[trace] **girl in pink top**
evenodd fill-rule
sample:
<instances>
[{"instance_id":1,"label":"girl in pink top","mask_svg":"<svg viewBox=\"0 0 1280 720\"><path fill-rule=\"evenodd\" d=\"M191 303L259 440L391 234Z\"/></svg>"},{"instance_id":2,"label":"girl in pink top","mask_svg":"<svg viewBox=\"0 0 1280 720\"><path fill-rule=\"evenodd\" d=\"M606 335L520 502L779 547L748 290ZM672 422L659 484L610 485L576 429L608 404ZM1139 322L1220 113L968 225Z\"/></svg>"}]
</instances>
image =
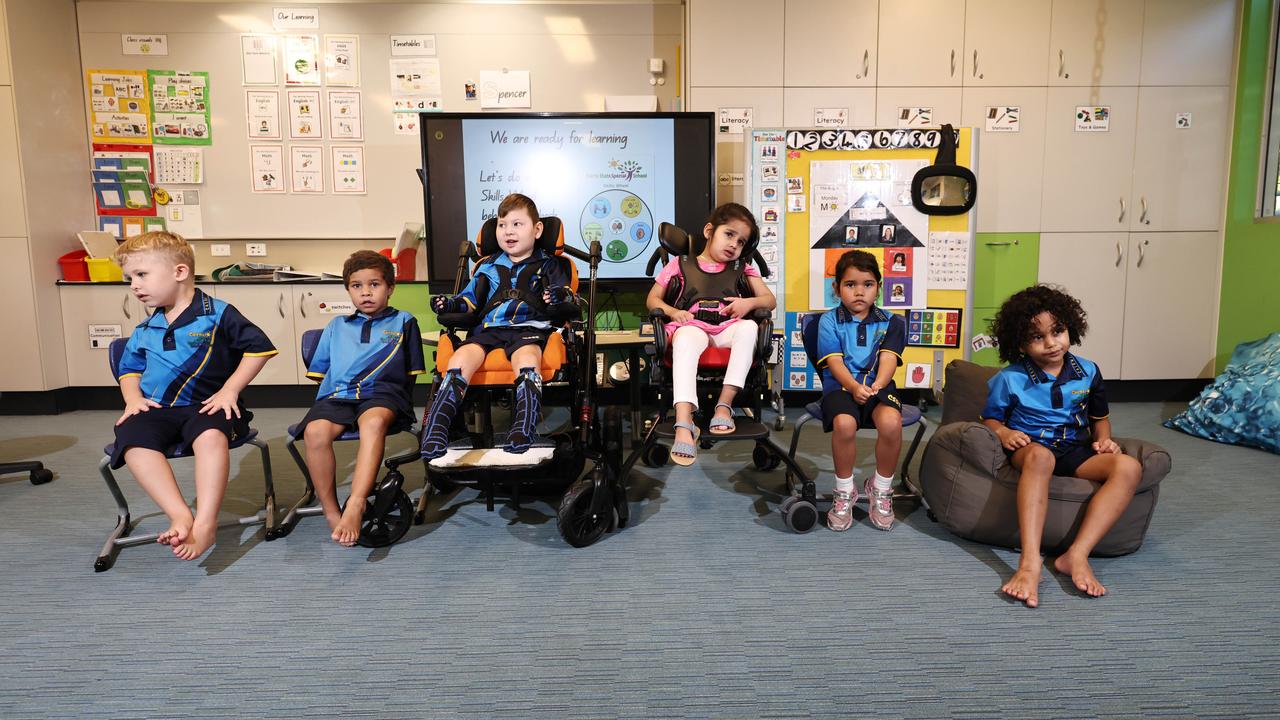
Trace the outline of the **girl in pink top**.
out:
<instances>
[{"instance_id":1,"label":"girl in pink top","mask_svg":"<svg viewBox=\"0 0 1280 720\"><path fill-rule=\"evenodd\" d=\"M753 297L724 297L718 311L727 319L717 325L696 319L691 311L669 305L663 299L668 283L680 274L679 258L673 258L658 275L645 303L650 310L661 309L669 319L666 329L672 353L673 402L676 415L676 432L671 454L676 464L689 465L696 459L698 430L693 421L693 412L698 406L696 383L698 359L707 347L730 348L730 358L725 374L725 381L708 428L712 434L729 434L735 430L731 404L744 383L752 362L758 331L757 322L746 318L756 309L773 310L777 300L754 267L745 265L743 270ZM758 237L758 227L750 211L738 203L727 203L713 211L702 231L707 244L696 260L703 272L716 273L743 256L751 238Z\"/></svg>"}]
</instances>

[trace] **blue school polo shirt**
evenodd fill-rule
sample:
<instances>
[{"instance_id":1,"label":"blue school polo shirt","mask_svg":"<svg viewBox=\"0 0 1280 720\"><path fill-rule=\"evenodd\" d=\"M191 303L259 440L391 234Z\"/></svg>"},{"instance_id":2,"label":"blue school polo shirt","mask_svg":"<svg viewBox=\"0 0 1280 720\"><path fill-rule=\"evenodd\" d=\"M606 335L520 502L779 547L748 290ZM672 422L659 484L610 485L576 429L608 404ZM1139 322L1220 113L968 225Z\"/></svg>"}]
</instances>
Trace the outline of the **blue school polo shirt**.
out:
<instances>
[{"instance_id":1,"label":"blue school polo shirt","mask_svg":"<svg viewBox=\"0 0 1280 720\"><path fill-rule=\"evenodd\" d=\"M872 305L864 319L859 320L841 304L823 314L819 321L817 349L819 357L817 365L822 369L824 393L840 390L842 385L831 375L828 363L837 358L842 360L856 382L869 386L874 381L879 369L879 356L881 351L888 351L898 356L899 364L905 346L906 324L902 317Z\"/></svg>"},{"instance_id":2,"label":"blue school polo shirt","mask_svg":"<svg viewBox=\"0 0 1280 720\"><path fill-rule=\"evenodd\" d=\"M480 265L468 284L458 296L466 301L472 310L484 307L490 300L496 290L504 285L504 278L510 278L513 285L515 277L531 274L529 289L540 298L544 290L568 286L569 282L561 260L536 247L531 256L515 264L506 253L501 253L492 261ZM545 329L551 326L546 317L522 300L507 299L490 310L482 319L481 327L522 326ZM488 289L480 298L478 283L482 277L487 281Z\"/></svg>"},{"instance_id":3,"label":"blue school polo shirt","mask_svg":"<svg viewBox=\"0 0 1280 720\"><path fill-rule=\"evenodd\" d=\"M211 297L197 287L189 306L170 324L162 310L158 310L137 326L129 338L119 364L117 380L133 376L141 377L140 388L144 397L167 407L197 404L217 393L238 367L243 357L276 355L277 351L263 332L228 303Z\"/></svg>"},{"instance_id":4,"label":"blue school polo shirt","mask_svg":"<svg viewBox=\"0 0 1280 720\"><path fill-rule=\"evenodd\" d=\"M1067 352L1060 375L1055 378L1047 374L1029 358L1004 368L988 381L988 400L980 418L998 420L1010 428L1025 433L1034 441L1051 448L1082 444L1090 438L1090 424L1109 416L1109 409L1102 376L1097 364Z\"/></svg>"},{"instance_id":5,"label":"blue school polo shirt","mask_svg":"<svg viewBox=\"0 0 1280 720\"><path fill-rule=\"evenodd\" d=\"M334 318L324 329L308 369L307 377L321 380L316 399L327 398L357 400L370 397L377 391L407 392L411 390L414 377L425 372L425 368L420 331L415 316L388 306L372 317L360 312Z\"/></svg>"}]
</instances>

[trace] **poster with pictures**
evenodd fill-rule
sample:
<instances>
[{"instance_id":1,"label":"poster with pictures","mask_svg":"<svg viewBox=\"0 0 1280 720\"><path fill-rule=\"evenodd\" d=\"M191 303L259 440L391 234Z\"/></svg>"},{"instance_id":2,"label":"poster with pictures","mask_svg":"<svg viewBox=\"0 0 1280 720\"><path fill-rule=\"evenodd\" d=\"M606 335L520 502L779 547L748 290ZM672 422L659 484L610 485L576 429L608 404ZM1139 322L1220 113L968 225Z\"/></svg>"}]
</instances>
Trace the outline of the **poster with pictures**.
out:
<instances>
[{"instance_id":1,"label":"poster with pictures","mask_svg":"<svg viewBox=\"0 0 1280 720\"><path fill-rule=\"evenodd\" d=\"M929 308L908 311L906 318L907 328L907 346L958 348L961 342L961 324L962 310L957 308Z\"/></svg>"},{"instance_id":2,"label":"poster with pictures","mask_svg":"<svg viewBox=\"0 0 1280 720\"><path fill-rule=\"evenodd\" d=\"M355 87L359 85L359 37L355 35L328 35L324 36L325 81L330 86Z\"/></svg>"},{"instance_id":3,"label":"poster with pictures","mask_svg":"<svg viewBox=\"0 0 1280 720\"><path fill-rule=\"evenodd\" d=\"M289 135L291 140L304 139L318 139L322 137L322 130L320 110L320 90L310 91L294 90L287 92L289 120Z\"/></svg>"},{"instance_id":4,"label":"poster with pictures","mask_svg":"<svg viewBox=\"0 0 1280 720\"><path fill-rule=\"evenodd\" d=\"M363 140L363 130L361 100L361 93L357 91L330 91L328 95L329 133L331 140Z\"/></svg>"},{"instance_id":5,"label":"poster with pictures","mask_svg":"<svg viewBox=\"0 0 1280 720\"><path fill-rule=\"evenodd\" d=\"M277 85L279 61L278 56L278 42L275 35L265 34L242 34L241 42L242 85Z\"/></svg>"},{"instance_id":6,"label":"poster with pictures","mask_svg":"<svg viewBox=\"0 0 1280 720\"><path fill-rule=\"evenodd\" d=\"M820 390L822 386L821 376L812 368L803 344L801 325L801 317L806 313L794 312L785 312L784 357L782 358L785 369L784 382L784 390Z\"/></svg>"},{"instance_id":7,"label":"poster with pictures","mask_svg":"<svg viewBox=\"0 0 1280 720\"><path fill-rule=\"evenodd\" d=\"M986 108L985 127L985 132L1020 132L1020 106L990 106Z\"/></svg>"},{"instance_id":8,"label":"poster with pictures","mask_svg":"<svg viewBox=\"0 0 1280 720\"><path fill-rule=\"evenodd\" d=\"M282 139L280 123L279 90L246 90L246 101L247 130L249 139L274 140Z\"/></svg>"},{"instance_id":9,"label":"poster with pictures","mask_svg":"<svg viewBox=\"0 0 1280 720\"><path fill-rule=\"evenodd\" d=\"M290 147L290 188L292 193L324 193L323 176L323 146L305 146L295 145Z\"/></svg>"},{"instance_id":10,"label":"poster with pictures","mask_svg":"<svg viewBox=\"0 0 1280 720\"><path fill-rule=\"evenodd\" d=\"M150 93L153 141L158 144L212 145L210 116L209 73L165 70L147 70Z\"/></svg>"},{"instance_id":11,"label":"poster with pictures","mask_svg":"<svg viewBox=\"0 0 1280 720\"><path fill-rule=\"evenodd\" d=\"M933 125L933 108L924 106L914 106L910 107L899 107L897 117L897 128L914 128L927 127Z\"/></svg>"},{"instance_id":12,"label":"poster with pictures","mask_svg":"<svg viewBox=\"0 0 1280 720\"><path fill-rule=\"evenodd\" d=\"M283 150L281 145L251 145L250 150L252 185L252 193L285 193L284 179Z\"/></svg>"},{"instance_id":13,"label":"poster with pictures","mask_svg":"<svg viewBox=\"0 0 1280 720\"><path fill-rule=\"evenodd\" d=\"M1075 132L1109 132L1110 106L1076 106L1075 111L1074 128Z\"/></svg>"},{"instance_id":14,"label":"poster with pictures","mask_svg":"<svg viewBox=\"0 0 1280 720\"><path fill-rule=\"evenodd\" d=\"M146 72L141 70L91 70L86 71L87 92L89 99L91 141L96 142L115 142L131 144L151 144L150 115Z\"/></svg>"},{"instance_id":15,"label":"poster with pictures","mask_svg":"<svg viewBox=\"0 0 1280 720\"><path fill-rule=\"evenodd\" d=\"M285 35L283 39L283 62L286 85L317 85L321 84L319 42L316 35Z\"/></svg>"},{"instance_id":16,"label":"poster with pictures","mask_svg":"<svg viewBox=\"0 0 1280 720\"><path fill-rule=\"evenodd\" d=\"M438 110L441 106L442 87L439 58L393 58L389 61L390 87L394 112L417 112L425 110Z\"/></svg>"},{"instance_id":17,"label":"poster with pictures","mask_svg":"<svg viewBox=\"0 0 1280 720\"><path fill-rule=\"evenodd\" d=\"M362 146L335 146L330 147L332 163L333 192L337 194L365 194L364 151Z\"/></svg>"}]
</instances>

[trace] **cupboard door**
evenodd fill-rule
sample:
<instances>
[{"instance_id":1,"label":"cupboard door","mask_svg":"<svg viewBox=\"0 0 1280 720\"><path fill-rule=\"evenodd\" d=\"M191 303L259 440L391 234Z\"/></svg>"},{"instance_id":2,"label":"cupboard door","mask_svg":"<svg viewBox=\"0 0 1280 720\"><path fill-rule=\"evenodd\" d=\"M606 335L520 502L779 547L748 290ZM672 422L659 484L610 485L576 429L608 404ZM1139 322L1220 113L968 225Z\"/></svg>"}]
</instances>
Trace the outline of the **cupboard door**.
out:
<instances>
[{"instance_id":1,"label":"cupboard door","mask_svg":"<svg viewBox=\"0 0 1280 720\"><path fill-rule=\"evenodd\" d=\"M217 287L217 297L233 306L265 333L279 352L277 356L271 358L253 381L253 385L293 385L299 383L298 364L298 341L294 331L293 302L291 287L287 285L267 285L261 286L228 284Z\"/></svg>"},{"instance_id":2,"label":"cupboard door","mask_svg":"<svg viewBox=\"0 0 1280 720\"><path fill-rule=\"evenodd\" d=\"M1120 379L1125 318L1126 257L1129 234L1122 232L1107 233L1043 233L1040 238L1039 282L1059 285L1079 301L1087 314L1088 330L1079 346L1071 351L1098 364L1104 378Z\"/></svg>"},{"instance_id":3,"label":"cupboard door","mask_svg":"<svg viewBox=\"0 0 1280 720\"><path fill-rule=\"evenodd\" d=\"M1051 10L1051 0L966 0L964 38L965 46L963 81L964 86L1045 86L1047 78L1043 61L1049 42Z\"/></svg>"},{"instance_id":4,"label":"cupboard door","mask_svg":"<svg viewBox=\"0 0 1280 720\"><path fill-rule=\"evenodd\" d=\"M841 108L847 110L846 128L873 127L876 121L876 90L872 88L857 88L835 87L818 88L802 87L788 87L783 90L783 125L788 128L806 128L815 126L815 108Z\"/></svg>"},{"instance_id":5,"label":"cupboard door","mask_svg":"<svg viewBox=\"0 0 1280 720\"><path fill-rule=\"evenodd\" d=\"M1046 88L965 88L963 98L962 125L976 128L981 132L977 165L978 193L975 209L978 232L1035 232L1040 230L1044 164ZM1006 117L1009 108L1017 108L1017 132L1003 131L1009 127ZM994 122L995 131L985 131L989 120ZM996 117L988 118L989 108Z\"/></svg>"},{"instance_id":6,"label":"cupboard door","mask_svg":"<svg viewBox=\"0 0 1280 720\"><path fill-rule=\"evenodd\" d=\"M774 0L699 0L689 3L689 85L731 87L748 85L779 86L783 85L783 23L785 18L783 4Z\"/></svg>"},{"instance_id":7,"label":"cupboard door","mask_svg":"<svg viewBox=\"0 0 1280 720\"><path fill-rule=\"evenodd\" d=\"M878 0L787 0L785 4L784 69L785 86L801 87L874 87L876 83ZM811 119L802 124L806 126L812 123Z\"/></svg>"},{"instance_id":8,"label":"cupboard door","mask_svg":"<svg viewBox=\"0 0 1280 720\"><path fill-rule=\"evenodd\" d=\"M109 341L103 340L95 344L89 334L89 325L119 326L120 336L127 339L138 324L147 317L145 310L125 284L104 284L100 286L60 286L60 294L68 370L68 384L73 387L112 386L117 384L109 366L108 351Z\"/></svg>"},{"instance_id":9,"label":"cupboard door","mask_svg":"<svg viewBox=\"0 0 1280 720\"><path fill-rule=\"evenodd\" d=\"M316 284L318 285L292 285L293 299L293 326L296 339L295 348L306 330L322 329L335 317L351 314L355 309L347 290L341 285ZM306 368L302 362L300 351L295 351L292 355L295 360L295 376L306 381Z\"/></svg>"},{"instance_id":10,"label":"cupboard door","mask_svg":"<svg viewBox=\"0 0 1280 720\"><path fill-rule=\"evenodd\" d=\"M876 99L875 128L938 127L945 122L959 127L962 109L962 89L958 87L881 87L876 89Z\"/></svg>"},{"instance_id":11,"label":"cupboard door","mask_svg":"<svg viewBox=\"0 0 1280 720\"><path fill-rule=\"evenodd\" d=\"M1134 207L1129 227L1132 231L1214 231L1221 227L1227 186L1226 177L1231 123L1230 88L1225 86L1200 87L1144 87L1139 90L1138 126L1135 153L1132 193Z\"/></svg>"},{"instance_id":12,"label":"cupboard door","mask_svg":"<svg viewBox=\"0 0 1280 720\"><path fill-rule=\"evenodd\" d=\"M1144 86L1195 85L1228 85L1231 81L1236 42L1236 0L1148 0L1145 6L1143 27L1140 84Z\"/></svg>"},{"instance_id":13,"label":"cupboard door","mask_svg":"<svg viewBox=\"0 0 1280 720\"><path fill-rule=\"evenodd\" d=\"M1139 82L1142 48L1143 0L1073 0L1053 2L1048 61L1048 81L1051 86L1137 86Z\"/></svg>"},{"instance_id":14,"label":"cupboard door","mask_svg":"<svg viewBox=\"0 0 1280 720\"><path fill-rule=\"evenodd\" d=\"M879 64L876 83L879 87L894 86L961 86L964 60L964 24L965 4L964 0L916 0L912 2L881 2L879 10Z\"/></svg>"},{"instance_id":15,"label":"cupboard door","mask_svg":"<svg viewBox=\"0 0 1280 720\"><path fill-rule=\"evenodd\" d=\"M1137 88L1048 88L1041 230L1047 232L1095 232L1124 230L1128 228L1133 209L1130 197L1133 171L1134 141L1137 122ZM1107 127L1105 131L1077 131L1077 114L1080 108L1106 108L1108 114L1105 126L1091 120L1091 127Z\"/></svg>"},{"instance_id":16,"label":"cupboard door","mask_svg":"<svg viewBox=\"0 0 1280 720\"><path fill-rule=\"evenodd\" d=\"M1033 233L978 233L975 238L973 250L974 258L974 272L971 285L973 306L978 307L999 307L1009 295L1036 283L1039 254L1039 237Z\"/></svg>"},{"instance_id":17,"label":"cupboard door","mask_svg":"<svg viewBox=\"0 0 1280 720\"><path fill-rule=\"evenodd\" d=\"M1121 379L1174 379L1207 378L1213 376L1218 292L1216 280L1219 272L1220 240L1217 232L1193 233L1130 233L1125 305L1125 317Z\"/></svg>"}]
</instances>

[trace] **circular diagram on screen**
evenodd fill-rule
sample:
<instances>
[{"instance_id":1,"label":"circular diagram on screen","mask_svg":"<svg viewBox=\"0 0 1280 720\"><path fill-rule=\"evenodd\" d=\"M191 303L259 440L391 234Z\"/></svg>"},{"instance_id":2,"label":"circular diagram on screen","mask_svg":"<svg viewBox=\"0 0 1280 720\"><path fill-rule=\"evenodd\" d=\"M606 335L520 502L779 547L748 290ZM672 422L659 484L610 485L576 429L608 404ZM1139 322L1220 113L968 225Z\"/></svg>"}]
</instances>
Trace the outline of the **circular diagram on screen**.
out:
<instances>
[{"instance_id":1,"label":"circular diagram on screen","mask_svg":"<svg viewBox=\"0 0 1280 720\"><path fill-rule=\"evenodd\" d=\"M653 233L653 220L651 211L640 197L627 190L614 189L601 192L588 201L581 214L580 221L580 235L587 246L596 239L602 243L604 260L617 263L625 262L641 256L649 246Z\"/></svg>"}]
</instances>

